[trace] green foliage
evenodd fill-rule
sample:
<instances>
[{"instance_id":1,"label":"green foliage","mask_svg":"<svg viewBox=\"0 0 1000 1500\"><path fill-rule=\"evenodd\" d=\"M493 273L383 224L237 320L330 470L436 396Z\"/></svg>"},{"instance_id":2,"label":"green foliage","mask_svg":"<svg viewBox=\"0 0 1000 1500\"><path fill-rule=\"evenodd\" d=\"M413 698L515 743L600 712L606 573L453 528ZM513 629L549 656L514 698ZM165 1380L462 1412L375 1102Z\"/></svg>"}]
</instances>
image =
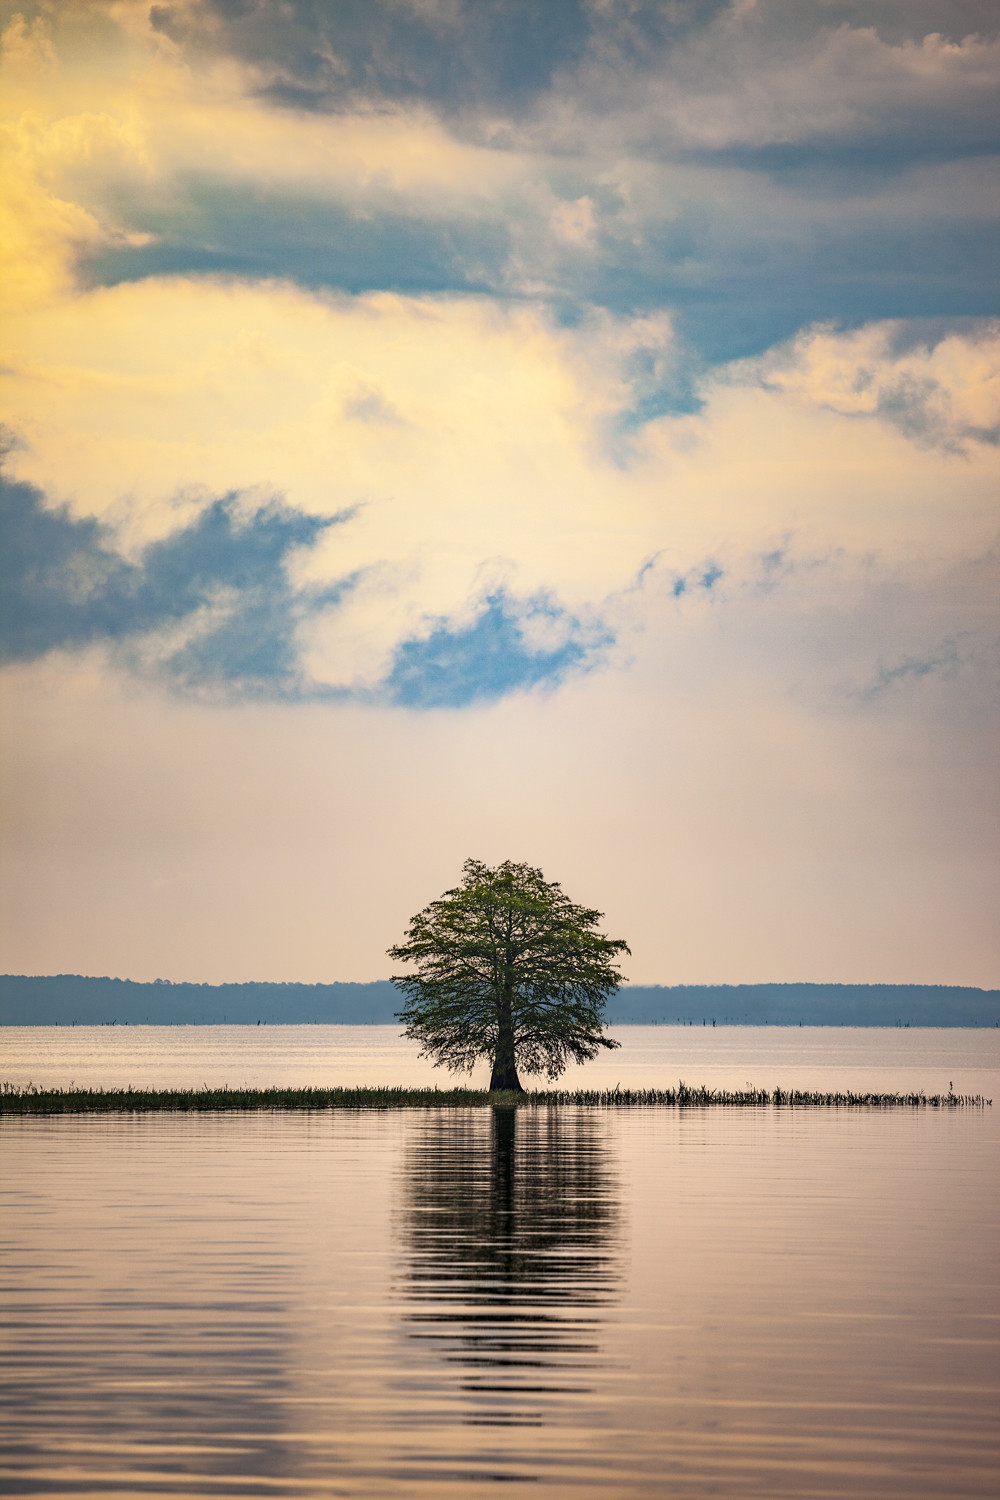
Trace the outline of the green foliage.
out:
<instances>
[{"instance_id":1,"label":"green foliage","mask_svg":"<svg viewBox=\"0 0 1000 1500\"><path fill-rule=\"evenodd\" d=\"M406 941L387 950L394 961L414 965L415 972L392 976L407 1002L398 1014L407 1036L419 1042L423 1053L456 1072L468 1072L481 1056L493 1061L491 1088L520 1089L517 1067L555 1079L570 1061L591 1060L600 1049L619 1045L603 1033L603 1004L622 982L617 956L630 952L626 943L597 932L602 913L570 902L557 883L546 881L541 871L509 860L494 868L470 859L465 862L462 885L448 891L410 920Z\"/></svg>"}]
</instances>

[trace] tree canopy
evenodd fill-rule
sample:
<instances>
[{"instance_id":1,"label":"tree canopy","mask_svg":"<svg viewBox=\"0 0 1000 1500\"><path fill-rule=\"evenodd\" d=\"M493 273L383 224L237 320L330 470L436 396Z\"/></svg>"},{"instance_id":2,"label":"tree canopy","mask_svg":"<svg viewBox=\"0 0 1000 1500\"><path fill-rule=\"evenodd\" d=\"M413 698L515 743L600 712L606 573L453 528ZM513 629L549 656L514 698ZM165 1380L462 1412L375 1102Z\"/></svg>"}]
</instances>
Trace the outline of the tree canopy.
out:
<instances>
[{"instance_id":1,"label":"tree canopy","mask_svg":"<svg viewBox=\"0 0 1000 1500\"><path fill-rule=\"evenodd\" d=\"M630 950L624 940L608 938L596 929L603 913L572 903L556 882L547 882L540 870L508 860L493 868L470 858L463 867L463 880L411 919L404 942L387 950L392 960L414 966L411 972L392 976L406 1000L398 1015L407 1036L421 1043L421 1052L454 1071L469 1071L481 1056L492 1061L491 1089L521 1089L517 1068L557 1078L570 1060L582 1062L618 1045L603 1032L603 1005L622 982L617 958Z\"/></svg>"}]
</instances>

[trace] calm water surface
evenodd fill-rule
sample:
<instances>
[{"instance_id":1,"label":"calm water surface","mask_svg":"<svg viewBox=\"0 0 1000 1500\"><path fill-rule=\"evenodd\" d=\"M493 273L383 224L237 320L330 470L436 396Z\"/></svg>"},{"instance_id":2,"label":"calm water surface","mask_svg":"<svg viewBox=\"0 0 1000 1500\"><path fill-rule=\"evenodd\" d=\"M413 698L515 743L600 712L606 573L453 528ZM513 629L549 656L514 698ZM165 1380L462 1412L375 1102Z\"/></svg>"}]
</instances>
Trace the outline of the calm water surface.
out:
<instances>
[{"instance_id":1,"label":"calm water surface","mask_svg":"<svg viewBox=\"0 0 1000 1500\"><path fill-rule=\"evenodd\" d=\"M0 1079L22 1086L32 1082L39 1087L159 1087L401 1085L451 1087L455 1082L488 1088L490 1070L484 1064L470 1079L447 1074L419 1056L417 1046L400 1037L399 1027L319 1025L237 1026L8 1027L0 1029ZM748 1080L758 1085L940 1092L953 1080L957 1092L990 1094L991 1080L1000 1078L1000 1030L949 1029L625 1026L611 1032L622 1045L586 1065L569 1067L559 1081L564 1087L661 1087L678 1082L742 1087Z\"/></svg>"},{"instance_id":2,"label":"calm water surface","mask_svg":"<svg viewBox=\"0 0 1000 1500\"><path fill-rule=\"evenodd\" d=\"M513 1483L547 1496L995 1496L1000 1478L997 1250L1000 1237L997 1107L981 1111L666 1110L439 1110L354 1114L7 1118L0 1127L3 1299L0 1423L3 1491L10 1494L476 1496ZM634 1027L629 1047L600 1065L628 1081L807 1083L940 1087L966 1080L993 1096L998 1078L996 1036L972 1033L782 1032L768 1054L761 1031L659 1028L645 1059ZM25 1060L41 1085L89 1057L110 1073L76 1082L201 1082L167 1074L179 1061L168 1046L148 1079L112 1074L124 1058L98 1055L109 1028L48 1033L27 1027L0 1072L11 1079ZM197 1061L224 1070L205 1081L258 1081L252 1035L229 1059L208 1047ZM354 1082L340 1047L313 1075L277 1081ZM348 1028L288 1028L303 1040L298 1062L276 1046L275 1064L308 1066L307 1034Z\"/></svg>"}]
</instances>

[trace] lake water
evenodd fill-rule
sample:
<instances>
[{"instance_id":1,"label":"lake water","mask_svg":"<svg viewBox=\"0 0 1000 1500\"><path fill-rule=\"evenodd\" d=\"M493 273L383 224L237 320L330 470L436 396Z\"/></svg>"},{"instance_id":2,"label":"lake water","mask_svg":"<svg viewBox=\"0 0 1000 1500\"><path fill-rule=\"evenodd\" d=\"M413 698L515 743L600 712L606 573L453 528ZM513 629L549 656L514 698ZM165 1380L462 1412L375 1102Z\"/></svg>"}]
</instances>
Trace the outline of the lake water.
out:
<instances>
[{"instance_id":1,"label":"lake water","mask_svg":"<svg viewBox=\"0 0 1000 1500\"><path fill-rule=\"evenodd\" d=\"M335 1025L255 1026L187 1026L9 1027L0 1029L0 1078L23 1087L128 1087L160 1088L391 1085L452 1087L457 1082L488 1089L490 1069L483 1064L471 1078L450 1075L419 1056L417 1046L401 1037L397 1026ZM989 1096L1000 1075L1000 1030L949 1029L650 1026L624 1026L610 1032L622 1045L583 1066L570 1066L558 1081L561 1088L663 1087L677 1082L739 1088L747 1083L829 1089L946 1092L951 1081L957 1092ZM544 1086L544 1078L525 1081Z\"/></svg>"},{"instance_id":2,"label":"lake water","mask_svg":"<svg viewBox=\"0 0 1000 1500\"><path fill-rule=\"evenodd\" d=\"M553 1497L995 1496L1000 1483L999 1104L989 1110L469 1109L351 1113L10 1118L0 1122L2 1193L1 1483L5 1494L224 1496L479 1496L502 1484ZM163 1085L443 1081L384 1028L27 1028L0 1032L0 1076L16 1082ZM971 1032L622 1028L623 1049L582 1072L594 1085L699 1083L955 1090L998 1096L1000 1034Z\"/></svg>"}]
</instances>

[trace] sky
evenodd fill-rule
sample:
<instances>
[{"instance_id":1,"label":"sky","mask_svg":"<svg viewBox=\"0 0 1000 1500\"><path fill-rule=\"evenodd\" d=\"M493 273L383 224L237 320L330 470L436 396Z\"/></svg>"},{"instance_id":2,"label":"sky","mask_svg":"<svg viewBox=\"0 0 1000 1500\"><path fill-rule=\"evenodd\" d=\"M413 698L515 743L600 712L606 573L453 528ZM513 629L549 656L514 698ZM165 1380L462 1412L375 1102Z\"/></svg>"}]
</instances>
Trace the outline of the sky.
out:
<instances>
[{"instance_id":1,"label":"sky","mask_svg":"<svg viewBox=\"0 0 1000 1500\"><path fill-rule=\"evenodd\" d=\"M997 293L998 13L986 0L63 0L1 7L5 158L0 603L4 972L209 981L382 979L410 916L459 879L465 858L535 864L630 944L633 983L841 982L1000 985L997 719L1000 340Z\"/></svg>"}]
</instances>

